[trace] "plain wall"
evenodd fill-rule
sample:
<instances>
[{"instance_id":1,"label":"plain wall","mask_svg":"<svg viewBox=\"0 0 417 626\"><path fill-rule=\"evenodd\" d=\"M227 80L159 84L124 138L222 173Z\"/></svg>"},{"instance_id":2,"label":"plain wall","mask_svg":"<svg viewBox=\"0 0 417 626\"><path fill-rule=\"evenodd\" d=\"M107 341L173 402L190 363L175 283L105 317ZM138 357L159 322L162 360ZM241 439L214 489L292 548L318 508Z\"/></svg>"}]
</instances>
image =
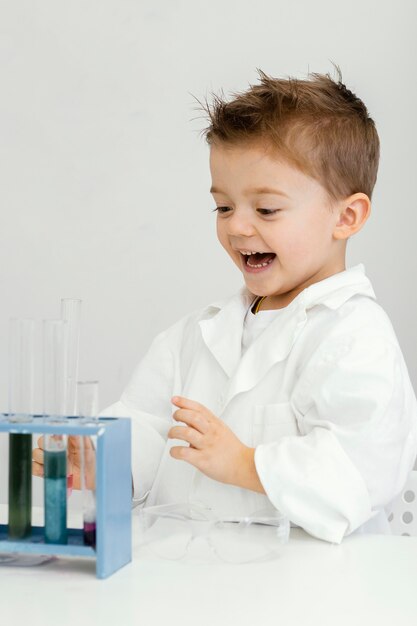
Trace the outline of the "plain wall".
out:
<instances>
[{"instance_id":1,"label":"plain wall","mask_svg":"<svg viewBox=\"0 0 417 626\"><path fill-rule=\"evenodd\" d=\"M209 193L208 149L199 133L206 124L193 96L201 99L223 89L226 94L244 89L258 80L257 67L272 75L305 78L308 72L334 73L331 60L340 66L345 84L363 100L376 123L381 141L381 158L371 217L363 230L348 242L347 268L362 261L380 302L393 322L415 389L417 385L416 264L415 234L417 230L415 199L417 86L414 79L416 54L415 26L417 11L413 0L390 3L366 0L337 3L332 1L222 0L201 1L55 0L0 0L0 199L1 203L0 274L2 301L0 312L0 410L7 410L7 322L10 317L58 317L61 297L75 297L83 299L80 377L100 379L102 408L118 399L132 371L155 335L184 315L216 299L233 294L243 283L242 276L216 240L214 204ZM0 456L5 462L6 446L0 440ZM4 471L0 483L0 502L4 491Z\"/></svg>"}]
</instances>

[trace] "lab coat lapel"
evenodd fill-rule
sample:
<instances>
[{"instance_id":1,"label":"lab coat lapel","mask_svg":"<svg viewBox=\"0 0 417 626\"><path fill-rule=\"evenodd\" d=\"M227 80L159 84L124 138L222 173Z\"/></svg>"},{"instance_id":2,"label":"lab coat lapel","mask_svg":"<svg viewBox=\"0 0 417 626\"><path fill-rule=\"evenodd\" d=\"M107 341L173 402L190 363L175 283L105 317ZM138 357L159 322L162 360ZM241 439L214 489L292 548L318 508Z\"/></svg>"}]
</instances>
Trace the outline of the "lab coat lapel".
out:
<instances>
[{"instance_id":1,"label":"lab coat lapel","mask_svg":"<svg viewBox=\"0 0 417 626\"><path fill-rule=\"evenodd\" d=\"M237 368L241 355L241 346L243 327L243 322L247 309L255 296L249 292L244 285L235 296L225 302L213 303L209 308L215 310L214 316L208 319L199 320L199 324L204 342L230 379Z\"/></svg>"},{"instance_id":2,"label":"lab coat lapel","mask_svg":"<svg viewBox=\"0 0 417 626\"><path fill-rule=\"evenodd\" d=\"M255 297L244 285L232 299L221 302L213 303L206 311L212 316L199 322L203 339L208 348L231 380L225 400L224 406L237 394L253 388L274 364L286 358L307 321L307 310L319 303L333 309L337 308L355 294L362 294L375 299L375 294L369 280L366 276L363 264L358 265L331 276L306 288L286 307L282 314L266 328L241 358L241 346L244 316Z\"/></svg>"},{"instance_id":3,"label":"lab coat lapel","mask_svg":"<svg viewBox=\"0 0 417 626\"><path fill-rule=\"evenodd\" d=\"M235 395L249 390L256 386L261 379L266 375L270 368L287 357L304 326L307 320L306 309L294 300L278 318L269 324L249 347L241 359L237 370L230 383L225 400L225 406Z\"/></svg>"},{"instance_id":4,"label":"lab coat lapel","mask_svg":"<svg viewBox=\"0 0 417 626\"><path fill-rule=\"evenodd\" d=\"M227 402L236 394L247 390L255 386L275 363L286 358L307 319L305 311L295 300L287 307L285 314L269 325L241 358L241 348L244 317L255 296L244 287L231 299L223 303L214 303L209 307L216 310L213 317L199 321L203 339L208 348L231 380L227 394Z\"/></svg>"}]
</instances>

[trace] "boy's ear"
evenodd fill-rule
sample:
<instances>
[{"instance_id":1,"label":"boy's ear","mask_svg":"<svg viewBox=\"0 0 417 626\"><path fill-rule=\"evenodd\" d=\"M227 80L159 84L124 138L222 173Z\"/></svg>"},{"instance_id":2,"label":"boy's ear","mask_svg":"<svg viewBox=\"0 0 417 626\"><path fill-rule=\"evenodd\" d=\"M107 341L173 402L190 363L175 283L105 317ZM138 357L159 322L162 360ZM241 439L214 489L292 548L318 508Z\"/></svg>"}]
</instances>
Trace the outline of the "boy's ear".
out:
<instances>
[{"instance_id":1,"label":"boy's ear","mask_svg":"<svg viewBox=\"0 0 417 626\"><path fill-rule=\"evenodd\" d=\"M340 240L348 238L357 232L362 228L369 217L371 212L371 202L368 196L363 193L357 193L350 196L340 203L337 208L338 220L335 226L333 234L334 238Z\"/></svg>"}]
</instances>

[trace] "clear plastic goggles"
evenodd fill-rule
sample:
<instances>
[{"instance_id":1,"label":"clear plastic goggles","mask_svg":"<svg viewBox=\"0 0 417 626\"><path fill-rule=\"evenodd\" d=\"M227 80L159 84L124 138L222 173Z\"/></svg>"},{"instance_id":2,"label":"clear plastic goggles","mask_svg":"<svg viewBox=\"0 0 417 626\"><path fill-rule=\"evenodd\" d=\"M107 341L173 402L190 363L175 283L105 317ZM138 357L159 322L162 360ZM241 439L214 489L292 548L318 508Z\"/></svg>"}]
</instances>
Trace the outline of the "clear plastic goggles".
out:
<instances>
[{"instance_id":1,"label":"clear plastic goggles","mask_svg":"<svg viewBox=\"0 0 417 626\"><path fill-rule=\"evenodd\" d=\"M264 509L254 512L252 515L238 521L218 519L212 512L210 508L198 503L185 503L181 504L161 505L142 508L139 513L139 520L142 544L147 546L157 556L178 561L186 556L192 543L198 538L204 539L212 552L223 561L230 563L246 563L271 559L279 555L284 544L288 542L290 530L289 519L276 510Z\"/></svg>"}]
</instances>

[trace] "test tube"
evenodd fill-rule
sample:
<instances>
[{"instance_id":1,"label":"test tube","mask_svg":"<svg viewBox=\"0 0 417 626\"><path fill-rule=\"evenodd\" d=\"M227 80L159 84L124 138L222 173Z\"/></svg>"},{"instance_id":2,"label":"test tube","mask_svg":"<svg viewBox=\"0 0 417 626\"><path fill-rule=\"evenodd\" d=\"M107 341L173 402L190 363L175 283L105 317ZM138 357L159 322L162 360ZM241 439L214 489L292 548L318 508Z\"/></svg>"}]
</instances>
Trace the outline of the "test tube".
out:
<instances>
[{"instance_id":1,"label":"test tube","mask_svg":"<svg viewBox=\"0 0 417 626\"><path fill-rule=\"evenodd\" d=\"M45 479L44 483L45 529L45 543L63 544L67 543L67 500L66 495L67 483L66 479L67 473L67 439L66 435L60 434L44 434L44 473Z\"/></svg>"},{"instance_id":2,"label":"test tube","mask_svg":"<svg viewBox=\"0 0 417 626\"><path fill-rule=\"evenodd\" d=\"M9 420L16 422L28 422L32 420L33 412L35 356L35 339L36 321L31 319L11 319L9 329ZM9 480L8 535L10 539L22 539L30 535L31 529L32 483L31 477L32 461L32 435L17 433L9 435Z\"/></svg>"},{"instance_id":3,"label":"test tube","mask_svg":"<svg viewBox=\"0 0 417 626\"><path fill-rule=\"evenodd\" d=\"M45 519L44 531L46 543L67 543L67 501L66 497L67 483L67 436L57 433L44 434L44 497ZM43 411L50 424L61 423L66 415L67 387L67 379L68 323L63 320L43 320L43 354L44 358L43 371Z\"/></svg>"},{"instance_id":4,"label":"test tube","mask_svg":"<svg viewBox=\"0 0 417 626\"><path fill-rule=\"evenodd\" d=\"M65 411L67 415L75 415L77 404L77 384L79 360L79 343L80 329L81 307L82 301L78 299L65 298L61 300L61 319L65 320L68 326L67 339L67 367ZM73 474L69 473L67 477L67 485L68 495L71 495L73 486Z\"/></svg>"},{"instance_id":5,"label":"test tube","mask_svg":"<svg viewBox=\"0 0 417 626\"><path fill-rule=\"evenodd\" d=\"M98 403L99 381L77 381L77 393L78 415L85 419L94 421L98 419Z\"/></svg>"},{"instance_id":6,"label":"test tube","mask_svg":"<svg viewBox=\"0 0 417 626\"><path fill-rule=\"evenodd\" d=\"M79 299L61 299L61 319L66 321L68 326L67 341L67 347L66 400L65 409L67 415L76 415L76 399L79 357L79 344L80 328L81 306L82 301Z\"/></svg>"},{"instance_id":7,"label":"test tube","mask_svg":"<svg viewBox=\"0 0 417 626\"><path fill-rule=\"evenodd\" d=\"M93 547L96 545L96 503L94 479L95 473L95 453L92 441L87 437L80 437L81 481L83 512L84 543ZM96 421L98 418L98 391L99 385L98 381L78 381L77 388L78 415L88 421Z\"/></svg>"},{"instance_id":8,"label":"test tube","mask_svg":"<svg viewBox=\"0 0 417 626\"><path fill-rule=\"evenodd\" d=\"M56 320L43 320L43 415L50 418L62 418L66 415L67 399L67 379L68 325L66 321L60 319Z\"/></svg>"}]
</instances>

